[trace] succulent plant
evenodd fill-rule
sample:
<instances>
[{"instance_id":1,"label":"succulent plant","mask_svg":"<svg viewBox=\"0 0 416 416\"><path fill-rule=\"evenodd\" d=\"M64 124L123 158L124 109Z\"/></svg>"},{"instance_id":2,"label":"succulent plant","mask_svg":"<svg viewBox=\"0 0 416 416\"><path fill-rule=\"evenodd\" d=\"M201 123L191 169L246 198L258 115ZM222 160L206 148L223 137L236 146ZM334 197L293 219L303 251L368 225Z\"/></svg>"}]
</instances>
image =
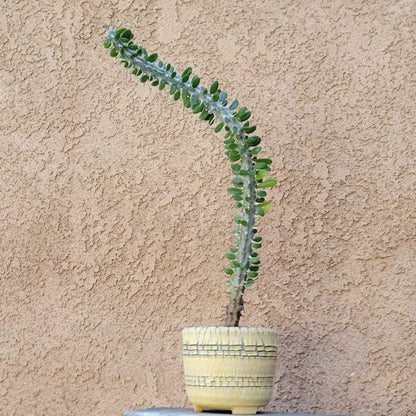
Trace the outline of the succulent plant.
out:
<instances>
[{"instance_id":1,"label":"succulent plant","mask_svg":"<svg viewBox=\"0 0 416 416\"><path fill-rule=\"evenodd\" d=\"M266 200L266 189L276 184L276 179L265 179L272 162L269 158L259 158L261 137L252 134L257 130L248 121L252 113L245 107L239 105L238 100L229 101L227 93L221 90L217 81L212 82L208 89L200 85L200 78L192 73L191 66L179 73L171 64L160 61L157 53L148 53L145 48L134 43L132 31L125 28L113 29L106 26L105 48L109 49L111 57L119 57L120 61L143 83L148 82L160 90L167 89L174 100L182 99L184 106L211 125L215 125L215 132L225 131L224 142L227 156L230 161L233 175L232 186L227 189L234 200L239 213L234 219L236 227L233 231L233 244L224 256L231 262L224 270L228 278L226 282L229 290L230 300L227 306L225 326L238 326L242 314L244 290L254 283L258 275L260 261L257 251L261 246L262 237L258 236L255 224L256 217L263 216L270 209L270 202Z\"/></svg>"}]
</instances>

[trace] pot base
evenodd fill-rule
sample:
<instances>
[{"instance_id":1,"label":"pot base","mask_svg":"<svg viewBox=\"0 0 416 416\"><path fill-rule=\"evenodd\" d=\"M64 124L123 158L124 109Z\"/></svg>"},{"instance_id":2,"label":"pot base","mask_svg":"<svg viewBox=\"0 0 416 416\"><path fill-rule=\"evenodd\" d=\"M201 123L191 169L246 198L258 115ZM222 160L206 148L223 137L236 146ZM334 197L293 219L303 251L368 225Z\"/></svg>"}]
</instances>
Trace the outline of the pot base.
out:
<instances>
[{"instance_id":1,"label":"pot base","mask_svg":"<svg viewBox=\"0 0 416 416\"><path fill-rule=\"evenodd\" d=\"M234 415L254 415L257 413L258 407L251 407L245 406L247 407L233 407L229 409L232 413ZM203 407L195 405L193 407L195 413L200 413L204 411L204 407Z\"/></svg>"}]
</instances>

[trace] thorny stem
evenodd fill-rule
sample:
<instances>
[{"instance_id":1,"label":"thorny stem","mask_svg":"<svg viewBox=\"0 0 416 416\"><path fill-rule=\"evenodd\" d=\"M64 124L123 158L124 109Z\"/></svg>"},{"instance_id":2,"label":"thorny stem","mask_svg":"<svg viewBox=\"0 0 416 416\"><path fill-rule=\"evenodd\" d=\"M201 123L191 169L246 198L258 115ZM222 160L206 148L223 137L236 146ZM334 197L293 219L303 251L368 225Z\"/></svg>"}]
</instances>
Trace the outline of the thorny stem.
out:
<instances>
[{"instance_id":1,"label":"thorny stem","mask_svg":"<svg viewBox=\"0 0 416 416\"><path fill-rule=\"evenodd\" d=\"M248 127L248 123L242 125L236 114L231 111L225 100L219 100L205 88L193 84L187 76L175 74L172 67L156 61L157 56L151 59L144 48L138 47L131 42L133 36L129 30L123 29L115 30L106 26L106 34L105 47L112 47L112 56L119 56L126 67L136 69L136 75L143 75L142 82L148 80L161 89L166 85L170 87L170 91L180 91L185 103L185 97L192 99L194 104L192 108L194 113L206 111L210 125L215 119L224 125L229 137L234 138L239 159L240 171L234 172L241 180L241 210L235 237L238 251L235 252L235 259L238 263L237 267L234 263L230 285L230 302L227 307L225 325L230 326L238 326L243 308L243 295L249 280L247 273L250 267L250 259L253 253L252 246L255 232L256 202L257 195L256 182L262 183L262 179L256 181L256 172L255 164L257 157L253 159L244 126Z\"/></svg>"}]
</instances>

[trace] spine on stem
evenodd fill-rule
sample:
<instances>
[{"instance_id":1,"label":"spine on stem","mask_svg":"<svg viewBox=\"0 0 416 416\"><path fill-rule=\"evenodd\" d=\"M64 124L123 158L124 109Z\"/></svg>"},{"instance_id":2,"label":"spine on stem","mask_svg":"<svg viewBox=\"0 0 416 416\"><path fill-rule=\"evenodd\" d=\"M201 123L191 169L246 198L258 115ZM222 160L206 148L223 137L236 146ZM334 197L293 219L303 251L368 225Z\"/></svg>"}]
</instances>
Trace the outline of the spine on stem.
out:
<instances>
[{"instance_id":1,"label":"spine on stem","mask_svg":"<svg viewBox=\"0 0 416 416\"><path fill-rule=\"evenodd\" d=\"M119 57L121 63L144 83L148 81L160 90L167 89L174 100L182 99L184 106L212 125L216 123L215 132L225 131L224 142L226 154L230 161L233 174L232 186L227 189L234 199L239 213L234 219L236 227L233 231L233 244L224 256L231 262L224 270L228 277L227 283L230 295L230 302L227 307L225 326L238 326L243 308L243 296L245 289L253 284L258 275L260 261L256 250L261 247L261 237L257 235L255 221L257 216L262 216L270 209L270 202L266 201L266 189L276 184L276 179L263 179L270 169L271 159L259 158L261 138L253 134L257 128L248 123L251 113L246 107L240 107L237 100L228 103L228 95L219 88L218 81L214 81L208 89L200 85L200 78L192 73L191 66L179 73L171 64L160 61L156 53L149 54L146 49L133 43L133 33L127 28L113 29L107 26L104 47L110 49L111 57Z\"/></svg>"}]
</instances>

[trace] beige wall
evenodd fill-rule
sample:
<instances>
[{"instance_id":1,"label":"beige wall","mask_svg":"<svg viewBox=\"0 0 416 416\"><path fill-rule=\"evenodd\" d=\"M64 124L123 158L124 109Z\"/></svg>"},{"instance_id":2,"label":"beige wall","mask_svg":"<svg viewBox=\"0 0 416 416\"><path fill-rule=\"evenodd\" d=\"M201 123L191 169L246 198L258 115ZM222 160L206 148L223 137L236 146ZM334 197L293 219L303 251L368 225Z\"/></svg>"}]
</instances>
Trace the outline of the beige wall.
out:
<instances>
[{"instance_id":1,"label":"beige wall","mask_svg":"<svg viewBox=\"0 0 416 416\"><path fill-rule=\"evenodd\" d=\"M129 409L157 406L188 406L182 384L180 332L184 326L221 325L226 298L222 256L231 239L233 204L226 191L231 176L220 136L164 93L136 81L102 48L103 24L129 26L147 49L183 69L190 64L206 85L217 78L223 88L253 111L253 120L264 140L264 155L272 156L279 184L270 193L275 206L260 223L265 242L261 255L264 265L259 283L249 291L243 325L273 327L280 332L280 349L274 394L269 410L400 416L415 416L416 256L416 154L415 1L191 1L170 0L102 1L5 1L0 2L0 239L0 415L117 415Z\"/></svg>"}]
</instances>

